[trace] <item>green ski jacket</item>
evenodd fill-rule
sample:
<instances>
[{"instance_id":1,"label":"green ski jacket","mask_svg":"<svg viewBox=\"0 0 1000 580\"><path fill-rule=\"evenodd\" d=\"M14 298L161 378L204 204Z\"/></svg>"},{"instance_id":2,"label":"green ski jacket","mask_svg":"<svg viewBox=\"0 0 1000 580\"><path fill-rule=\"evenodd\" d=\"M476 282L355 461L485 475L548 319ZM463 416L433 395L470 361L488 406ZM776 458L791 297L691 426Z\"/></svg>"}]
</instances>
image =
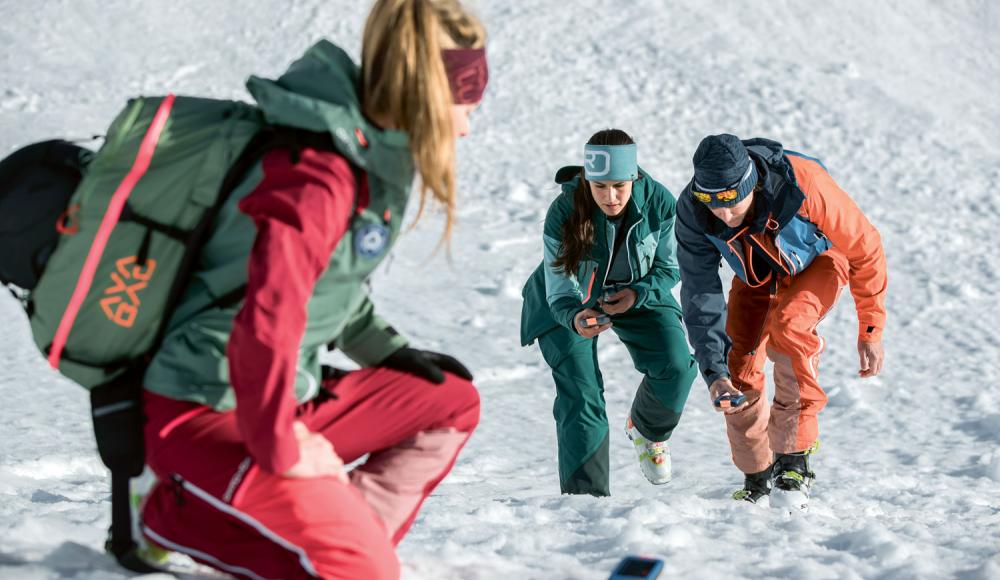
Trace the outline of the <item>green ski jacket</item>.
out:
<instances>
[{"instance_id":1,"label":"green ski jacket","mask_svg":"<svg viewBox=\"0 0 1000 580\"><path fill-rule=\"evenodd\" d=\"M331 342L362 366L373 366L407 342L376 314L365 283L397 239L415 171L406 133L377 128L363 117L358 92L360 71L343 50L324 40L313 46L276 81L251 76L247 85L267 123L329 134L338 153L367 178L368 199L357 200L347 228L320 275L307 306L307 319L296 371L295 394L300 403L311 399L320 391L320 354ZM173 399L189 400L224 410L235 406L226 351L234 319L241 306L211 307L213 302L248 283L248 262L257 232L254 221L237 206L265 179L262 163L257 163L223 206L192 281L170 321L165 340L152 361L145 378L145 387Z\"/></svg>"},{"instance_id":2,"label":"green ski jacket","mask_svg":"<svg viewBox=\"0 0 1000 580\"><path fill-rule=\"evenodd\" d=\"M573 192L580 180L581 167L571 166L558 170L555 180L562 186L562 191L549 207L544 224L544 259L529 278L522 291L521 343L526 346L546 332L559 325L573 330L573 319L580 310L594 307L601 296L612 258L614 231L604 213L598 210L594 212L595 238L591 251L580 263L576 271L568 275L552 266L560 251L563 228L573 209ZM628 228L620 251L626 251L632 279L625 285L638 293L634 309L672 308L680 315L680 308L670 292L680 279L674 233L675 199L663 185L654 180L640 168L640 178L634 182L632 195L626 206L622 227Z\"/></svg>"}]
</instances>

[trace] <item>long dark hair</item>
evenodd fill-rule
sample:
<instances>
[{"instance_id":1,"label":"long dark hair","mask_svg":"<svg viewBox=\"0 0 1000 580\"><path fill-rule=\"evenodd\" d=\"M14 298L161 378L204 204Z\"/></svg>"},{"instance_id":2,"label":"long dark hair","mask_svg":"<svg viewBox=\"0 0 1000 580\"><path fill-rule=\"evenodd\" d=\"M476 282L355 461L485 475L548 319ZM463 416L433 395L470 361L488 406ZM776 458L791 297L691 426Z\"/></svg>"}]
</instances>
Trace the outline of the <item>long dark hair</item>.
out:
<instances>
[{"instance_id":1,"label":"long dark hair","mask_svg":"<svg viewBox=\"0 0 1000 580\"><path fill-rule=\"evenodd\" d=\"M590 190L589 184L581 170L578 184L573 193L573 210L568 220L564 223L561 240L560 251L553 265L568 276L575 273L584 256L588 254L593 246L595 233L593 217L597 207ZM624 131L617 129L605 129L594 134L586 143L593 145L620 145L633 144L634 140Z\"/></svg>"}]
</instances>

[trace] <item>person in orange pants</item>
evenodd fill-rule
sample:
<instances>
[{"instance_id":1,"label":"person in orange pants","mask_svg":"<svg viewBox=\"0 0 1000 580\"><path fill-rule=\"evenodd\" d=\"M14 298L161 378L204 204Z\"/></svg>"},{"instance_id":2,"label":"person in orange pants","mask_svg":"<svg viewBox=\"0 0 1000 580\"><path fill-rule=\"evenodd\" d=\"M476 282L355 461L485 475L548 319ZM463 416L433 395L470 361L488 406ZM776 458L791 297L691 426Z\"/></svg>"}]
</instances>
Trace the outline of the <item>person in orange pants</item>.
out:
<instances>
[{"instance_id":1,"label":"person in orange pants","mask_svg":"<svg viewBox=\"0 0 1000 580\"><path fill-rule=\"evenodd\" d=\"M682 282L681 302L690 340L716 410L724 411L734 464L745 474L744 486L733 498L756 503L769 496L773 505L805 507L815 475L807 457L816 449L819 433L817 416L828 400L818 380L820 356L826 344L815 328L837 301L842 287L849 284L858 310L860 375L865 378L879 374L885 358L880 336L885 325L886 261L878 232L817 159L786 150L777 142L760 138L744 141L727 134L705 137L694 156L695 175L679 197L677 221L678 256ZM769 408L764 399L764 364L768 358L774 362L775 399ZM735 273L727 304L717 270L723 258Z\"/></svg>"}]
</instances>

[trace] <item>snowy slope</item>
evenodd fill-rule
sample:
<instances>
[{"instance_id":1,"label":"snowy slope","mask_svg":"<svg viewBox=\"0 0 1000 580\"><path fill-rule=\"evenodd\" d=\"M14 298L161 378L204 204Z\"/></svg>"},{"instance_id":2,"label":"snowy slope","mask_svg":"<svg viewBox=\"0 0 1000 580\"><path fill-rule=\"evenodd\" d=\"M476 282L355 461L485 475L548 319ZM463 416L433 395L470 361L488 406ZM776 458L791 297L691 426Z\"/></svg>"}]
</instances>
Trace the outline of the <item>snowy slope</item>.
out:
<instances>
[{"instance_id":1,"label":"snowy slope","mask_svg":"<svg viewBox=\"0 0 1000 580\"><path fill-rule=\"evenodd\" d=\"M450 265L442 254L431 256L441 223L430 218L409 234L374 283L379 310L419 346L450 351L473 367L483 398L483 422L452 473L429 501L400 551L406 578L601 578L627 552L658 554L668 562L663 577L1000 578L1000 314L1000 259L991 252L999 215L1000 153L996 135L1000 125L1000 5L988 0L805 3L789 1L627 2L524 0L478 4L491 33L492 87L460 152L462 207ZM815 464L819 477L811 513L794 517L731 502L727 496L742 480L729 460L722 417L712 412L699 379L673 441L675 482L655 489L644 482L621 426L638 379L623 346L609 333L600 340L612 436L612 494L609 500L558 495L551 379L536 347L518 347L519 287L541 257L541 221L555 190L550 178L558 166L578 162L581 145L591 133L608 125L627 129L640 143L640 164L676 193L691 176L690 157L702 135L723 132L775 138L791 148L819 156L880 229L891 267L886 371L879 379L858 380L853 301L847 296L820 329L829 341L821 378L832 399L820 419L824 446ZM275 75L314 40L325 35L357 54L364 10L350 1L241 2L52 0L42 3L0 0L0 153L48 136L84 136L100 132L129 95L167 92L242 98L242 81L249 73ZM107 481L91 440L84 393L45 368L14 300L2 299L0 311L0 578L116 578L125 576L99 553L108 519Z\"/></svg>"}]
</instances>

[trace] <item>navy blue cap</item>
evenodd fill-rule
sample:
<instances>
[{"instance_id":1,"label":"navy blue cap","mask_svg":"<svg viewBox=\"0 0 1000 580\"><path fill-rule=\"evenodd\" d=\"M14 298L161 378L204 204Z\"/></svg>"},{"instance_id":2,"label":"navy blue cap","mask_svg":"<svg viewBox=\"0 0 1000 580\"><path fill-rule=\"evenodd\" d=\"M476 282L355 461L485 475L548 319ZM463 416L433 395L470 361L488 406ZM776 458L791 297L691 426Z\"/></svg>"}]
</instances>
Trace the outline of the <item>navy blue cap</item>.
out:
<instances>
[{"instance_id":1,"label":"navy blue cap","mask_svg":"<svg viewBox=\"0 0 1000 580\"><path fill-rule=\"evenodd\" d=\"M746 148L737 136L727 134L706 136L700 143L693 157L694 175L692 193L699 200L713 208L733 206L747 197L757 183L758 174Z\"/></svg>"}]
</instances>

